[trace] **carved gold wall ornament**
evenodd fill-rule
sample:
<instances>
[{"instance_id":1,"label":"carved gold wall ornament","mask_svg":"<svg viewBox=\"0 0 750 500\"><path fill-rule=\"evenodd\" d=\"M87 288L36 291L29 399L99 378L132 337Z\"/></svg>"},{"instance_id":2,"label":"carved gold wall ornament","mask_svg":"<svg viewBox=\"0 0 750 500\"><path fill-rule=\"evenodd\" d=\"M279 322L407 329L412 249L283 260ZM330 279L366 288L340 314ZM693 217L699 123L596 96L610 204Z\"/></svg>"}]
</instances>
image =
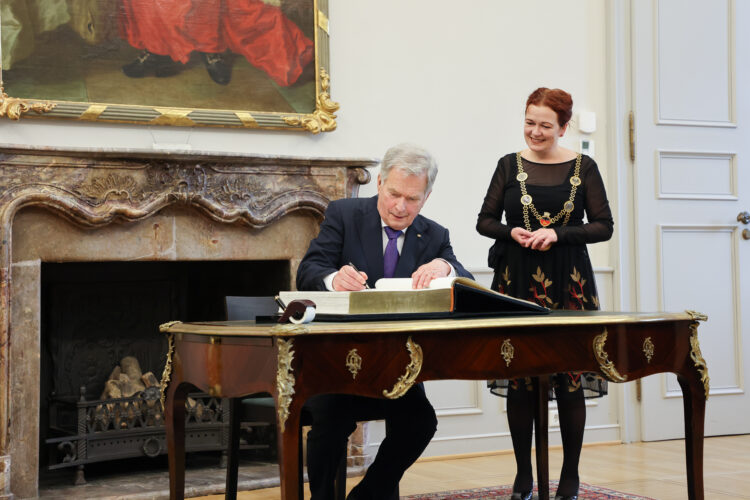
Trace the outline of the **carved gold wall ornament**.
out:
<instances>
[{"instance_id":1,"label":"carved gold wall ornament","mask_svg":"<svg viewBox=\"0 0 750 500\"><path fill-rule=\"evenodd\" d=\"M165 400L167 387L171 379L173 357L175 344L174 341L174 334L168 334L168 346L167 357L161 380L161 396L160 398L163 410L165 410ZM161 331L180 321L171 321L173 322L166 323L160 326Z\"/></svg>"},{"instance_id":2,"label":"carved gold wall ornament","mask_svg":"<svg viewBox=\"0 0 750 500\"><path fill-rule=\"evenodd\" d=\"M627 376L622 376L617 370L614 365L614 363L608 360L608 355L604 350L605 345L608 334L606 326L601 334L596 336L593 341L593 347L595 356L600 366L602 373L610 380L614 382L624 382L627 380Z\"/></svg>"},{"instance_id":3,"label":"carved gold wall ornament","mask_svg":"<svg viewBox=\"0 0 750 500\"><path fill-rule=\"evenodd\" d=\"M653 356L655 352L655 347L651 339L651 337L647 337L643 343L643 351L648 363L650 363Z\"/></svg>"},{"instance_id":4,"label":"carved gold wall ornament","mask_svg":"<svg viewBox=\"0 0 750 500\"><path fill-rule=\"evenodd\" d=\"M423 355L421 346L412 341L412 337L409 336L406 343L407 348L410 354L411 361L406 368L406 373L399 378L391 391L383 390L383 395L391 399L397 399L406 393L414 384L421 370L423 362Z\"/></svg>"},{"instance_id":5,"label":"carved gold wall ornament","mask_svg":"<svg viewBox=\"0 0 750 500\"><path fill-rule=\"evenodd\" d=\"M330 85L330 78L325 69L320 68L321 89L316 100L316 108L313 114L297 116L284 116L283 119L286 124L292 126L300 126L315 134L322 132L332 131L336 129L337 125L335 120L336 116L334 113L339 109L340 105L330 99L330 95L328 92Z\"/></svg>"},{"instance_id":6,"label":"carved gold wall ornament","mask_svg":"<svg viewBox=\"0 0 750 500\"><path fill-rule=\"evenodd\" d=\"M509 339L505 339L501 347L501 353L506 363L506 366L509 366L511 362L514 357L514 348L511 343Z\"/></svg>"},{"instance_id":7,"label":"carved gold wall ornament","mask_svg":"<svg viewBox=\"0 0 750 500\"><path fill-rule=\"evenodd\" d=\"M31 101L23 99L10 97L5 93L4 88L0 85L0 117L6 116L13 120L19 120L23 114L32 111L40 114L50 111L57 105L50 101Z\"/></svg>"},{"instance_id":8,"label":"carved gold wall ornament","mask_svg":"<svg viewBox=\"0 0 750 500\"><path fill-rule=\"evenodd\" d=\"M690 341L691 347L691 356L696 368L701 376L701 381L704 386L705 397L708 401L710 386L710 378L708 374L707 365L701 351L698 338L698 333L697 328L699 323L697 322L691 323L689 327L691 331Z\"/></svg>"},{"instance_id":9,"label":"carved gold wall ornament","mask_svg":"<svg viewBox=\"0 0 750 500\"><path fill-rule=\"evenodd\" d=\"M277 372L277 381L276 381L278 397L278 415L281 432L285 432L285 423L289 416L289 407L292 401L292 397L295 392L294 388L295 380L293 373L292 362L294 356L293 345L293 340L286 340L279 338L277 339L278 351L277 361L278 365Z\"/></svg>"},{"instance_id":10,"label":"carved gold wall ornament","mask_svg":"<svg viewBox=\"0 0 750 500\"><path fill-rule=\"evenodd\" d=\"M346 358L346 366L352 374L354 380L362 366L362 357L357 353L357 349L351 349L348 354Z\"/></svg>"}]
</instances>

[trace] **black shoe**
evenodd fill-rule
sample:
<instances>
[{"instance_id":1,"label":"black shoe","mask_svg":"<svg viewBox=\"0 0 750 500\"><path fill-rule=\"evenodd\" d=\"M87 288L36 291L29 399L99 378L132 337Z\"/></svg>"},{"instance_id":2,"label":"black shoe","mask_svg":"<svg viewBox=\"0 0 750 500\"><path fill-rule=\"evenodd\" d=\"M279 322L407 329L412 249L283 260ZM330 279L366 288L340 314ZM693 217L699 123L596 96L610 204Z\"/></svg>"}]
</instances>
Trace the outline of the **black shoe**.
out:
<instances>
[{"instance_id":1,"label":"black shoe","mask_svg":"<svg viewBox=\"0 0 750 500\"><path fill-rule=\"evenodd\" d=\"M510 498L510 500L531 500L532 498L532 491L527 491L529 492L513 492Z\"/></svg>"},{"instance_id":2,"label":"black shoe","mask_svg":"<svg viewBox=\"0 0 750 500\"><path fill-rule=\"evenodd\" d=\"M174 61L168 56L154 54L145 50L133 61L121 67L125 75L132 78L141 78L152 74L158 77L167 77L172 76L180 72L181 68L179 64Z\"/></svg>"},{"instance_id":3,"label":"black shoe","mask_svg":"<svg viewBox=\"0 0 750 500\"><path fill-rule=\"evenodd\" d=\"M203 55L204 63L209 75L213 81L221 85L227 85L231 79L231 67L227 62L224 56L218 53L204 53Z\"/></svg>"},{"instance_id":4,"label":"black shoe","mask_svg":"<svg viewBox=\"0 0 750 500\"><path fill-rule=\"evenodd\" d=\"M578 495L576 494L574 495L569 495L571 496L563 495L557 495L555 496L555 500L576 500L578 499Z\"/></svg>"}]
</instances>

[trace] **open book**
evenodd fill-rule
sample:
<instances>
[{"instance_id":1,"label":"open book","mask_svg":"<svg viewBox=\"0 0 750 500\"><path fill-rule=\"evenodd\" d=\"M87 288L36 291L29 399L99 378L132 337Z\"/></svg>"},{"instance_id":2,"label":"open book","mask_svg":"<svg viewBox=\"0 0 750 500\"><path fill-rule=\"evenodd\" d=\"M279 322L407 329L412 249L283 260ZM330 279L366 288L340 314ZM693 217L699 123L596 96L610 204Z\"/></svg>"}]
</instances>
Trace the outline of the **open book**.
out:
<instances>
[{"instance_id":1,"label":"open book","mask_svg":"<svg viewBox=\"0 0 750 500\"><path fill-rule=\"evenodd\" d=\"M540 313L548 312L548 309L532 302L508 296L487 288L470 279L459 277L455 278L437 278L431 282L428 289L411 289L412 278L385 278L377 281L374 289L353 292L331 291L284 291L279 294L280 299L286 304L294 300L304 299L311 300L316 304L316 315L364 315L426 313L461 313L482 315L487 314L507 314Z\"/></svg>"}]
</instances>

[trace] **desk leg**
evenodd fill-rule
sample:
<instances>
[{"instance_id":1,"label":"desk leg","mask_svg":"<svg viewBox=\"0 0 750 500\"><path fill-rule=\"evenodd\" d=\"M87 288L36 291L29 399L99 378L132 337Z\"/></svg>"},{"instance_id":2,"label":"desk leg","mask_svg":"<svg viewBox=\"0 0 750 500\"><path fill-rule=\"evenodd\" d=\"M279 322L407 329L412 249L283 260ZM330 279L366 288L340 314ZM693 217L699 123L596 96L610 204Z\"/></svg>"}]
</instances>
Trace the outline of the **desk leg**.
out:
<instances>
[{"instance_id":1,"label":"desk leg","mask_svg":"<svg viewBox=\"0 0 750 500\"><path fill-rule=\"evenodd\" d=\"M225 500L236 500L237 494L238 473L239 451L240 416L241 398L230 398L229 409L230 413L229 426L228 460L227 464L225 494Z\"/></svg>"},{"instance_id":2,"label":"desk leg","mask_svg":"<svg viewBox=\"0 0 750 500\"><path fill-rule=\"evenodd\" d=\"M685 430L685 447L688 494L689 500L704 500L703 469L703 450L705 411L706 400L704 387L694 367L689 367L688 376L678 375L678 381L681 387L683 395Z\"/></svg>"},{"instance_id":3,"label":"desk leg","mask_svg":"<svg viewBox=\"0 0 750 500\"><path fill-rule=\"evenodd\" d=\"M537 468L538 500L549 500L549 477L548 454L548 420L549 376L536 377L535 391L536 391L535 417L535 444Z\"/></svg>"},{"instance_id":4,"label":"desk leg","mask_svg":"<svg viewBox=\"0 0 750 500\"><path fill-rule=\"evenodd\" d=\"M301 408L293 408L293 403L289 415L285 423L285 429L282 433L280 426L277 425L278 445L278 456L280 472L281 500L303 500L302 465L302 458L300 450L301 435L300 420L300 416Z\"/></svg>"},{"instance_id":5,"label":"desk leg","mask_svg":"<svg viewBox=\"0 0 750 500\"><path fill-rule=\"evenodd\" d=\"M173 380L168 386L166 395L164 412L166 436L168 451L170 495L170 500L184 500L185 472L185 402L188 390L188 386Z\"/></svg>"}]
</instances>

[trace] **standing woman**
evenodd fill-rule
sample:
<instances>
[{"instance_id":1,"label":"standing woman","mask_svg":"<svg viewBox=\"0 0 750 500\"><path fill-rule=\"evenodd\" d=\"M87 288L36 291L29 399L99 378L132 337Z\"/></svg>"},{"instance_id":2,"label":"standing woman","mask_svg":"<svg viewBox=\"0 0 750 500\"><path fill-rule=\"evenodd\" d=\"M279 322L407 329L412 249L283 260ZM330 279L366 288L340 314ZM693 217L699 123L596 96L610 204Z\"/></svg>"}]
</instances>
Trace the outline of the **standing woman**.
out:
<instances>
[{"instance_id":1,"label":"standing woman","mask_svg":"<svg viewBox=\"0 0 750 500\"><path fill-rule=\"evenodd\" d=\"M586 244L609 240L613 231L613 221L602 179L593 159L560 146L557 142L566 132L572 113L572 96L563 90L541 87L527 98L523 136L528 147L521 152L508 154L499 160L480 211L476 228L480 234L496 240L489 253L489 264L494 270L493 289L512 296L533 301L553 309L599 309L599 302ZM555 500L577 500L579 483L578 468L586 417L584 398L605 396L607 392L606 381L593 373L557 373L550 377L550 398L557 400L564 459ZM517 465L512 500L530 500L533 487L531 446L534 405L532 378L511 380L496 380L489 383L491 392L507 398L507 414Z\"/></svg>"}]
</instances>

